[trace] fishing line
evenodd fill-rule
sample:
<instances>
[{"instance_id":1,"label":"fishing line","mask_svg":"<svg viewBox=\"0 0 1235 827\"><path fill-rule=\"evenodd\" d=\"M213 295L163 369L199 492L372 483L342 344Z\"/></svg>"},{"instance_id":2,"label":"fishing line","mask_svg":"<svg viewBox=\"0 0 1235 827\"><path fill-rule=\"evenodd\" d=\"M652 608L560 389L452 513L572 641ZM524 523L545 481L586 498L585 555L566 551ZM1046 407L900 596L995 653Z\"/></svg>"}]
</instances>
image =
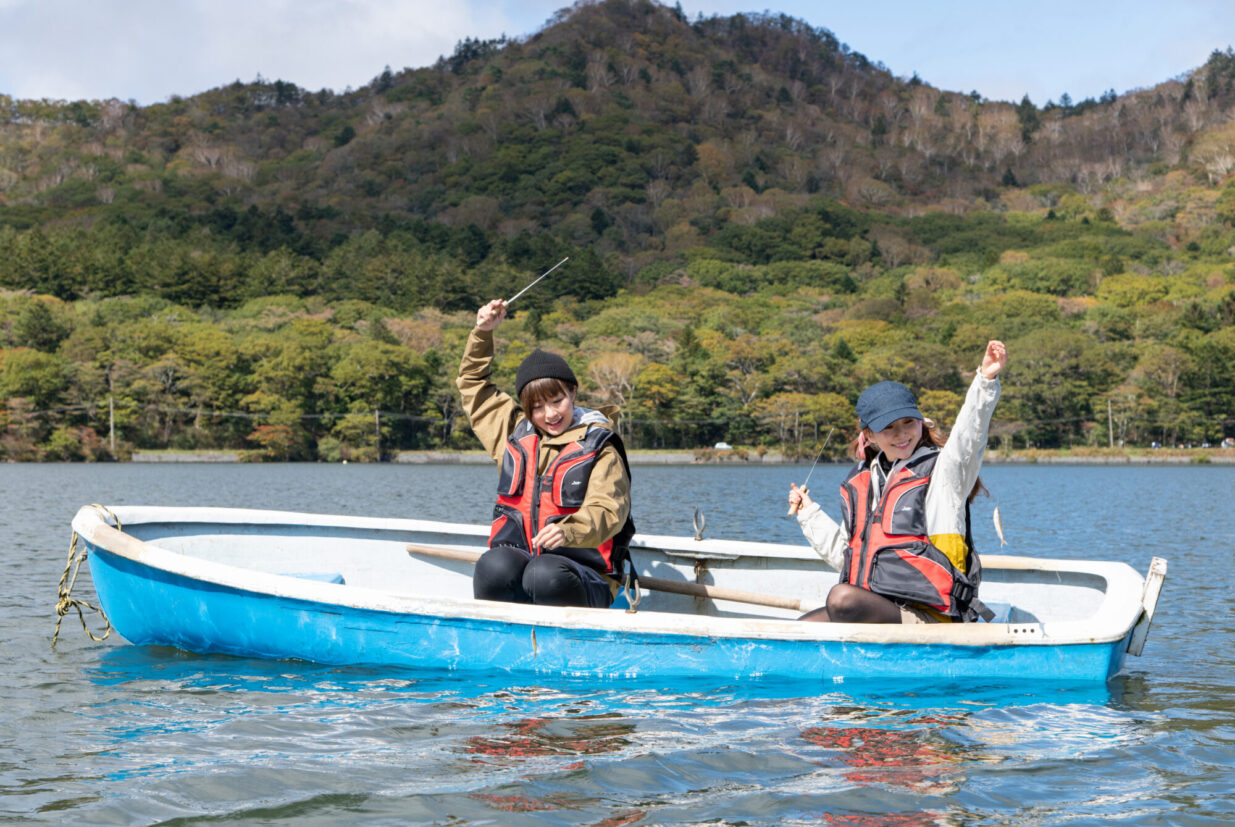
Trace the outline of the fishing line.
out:
<instances>
[{"instance_id":1,"label":"fishing line","mask_svg":"<svg viewBox=\"0 0 1235 827\"><path fill-rule=\"evenodd\" d=\"M835 429L833 426L829 432L815 459L800 490L804 493L808 493L807 485L823 452L826 448ZM799 510L800 506L796 507L791 507L787 515L793 515Z\"/></svg>"}]
</instances>

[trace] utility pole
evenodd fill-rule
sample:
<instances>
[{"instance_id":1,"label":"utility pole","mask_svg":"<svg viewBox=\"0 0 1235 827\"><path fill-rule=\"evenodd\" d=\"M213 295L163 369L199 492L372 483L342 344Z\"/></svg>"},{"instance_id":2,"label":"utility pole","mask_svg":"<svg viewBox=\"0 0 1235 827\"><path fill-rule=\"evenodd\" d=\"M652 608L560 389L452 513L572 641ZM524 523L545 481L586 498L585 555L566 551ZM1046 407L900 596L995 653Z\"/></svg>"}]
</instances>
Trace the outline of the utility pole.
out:
<instances>
[{"instance_id":1,"label":"utility pole","mask_svg":"<svg viewBox=\"0 0 1235 827\"><path fill-rule=\"evenodd\" d=\"M381 461L382 454L381 449L380 420L380 410L375 410L375 429L377 453L377 461Z\"/></svg>"},{"instance_id":2,"label":"utility pole","mask_svg":"<svg viewBox=\"0 0 1235 827\"><path fill-rule=\"evenodd\" d=\"M114 413L114 397L109 394L109 439L110 451L114 459L116 453L115 444Z\"/></svg>"},{"instance_id":3,"label":"utility pole","mask_svg":"<svg viewBox=\"0 0 1235 827\"><path fill-rule=\"evenodd\" d=\"M1108 431L1109 447L1113 449L1114 445L1113 438L1113 421L1111 401L1108 397Z\"/></svg>"}]
</instances>

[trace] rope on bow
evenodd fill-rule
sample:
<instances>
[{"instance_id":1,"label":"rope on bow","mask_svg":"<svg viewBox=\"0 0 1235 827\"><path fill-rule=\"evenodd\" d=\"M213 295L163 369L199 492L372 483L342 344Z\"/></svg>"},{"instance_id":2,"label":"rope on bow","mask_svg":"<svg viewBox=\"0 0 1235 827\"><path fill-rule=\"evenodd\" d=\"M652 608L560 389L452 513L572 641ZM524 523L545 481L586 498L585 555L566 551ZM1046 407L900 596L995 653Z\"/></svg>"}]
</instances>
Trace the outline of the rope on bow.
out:
<instances>
[{"instance_id":1,"label":"rope on bow","mask_svg":"<svg viewBox=\"0 0 1235 827\"><path fill-rule=\"evenodd\" d=\"M51 647L54 649L57 642L63 617L72 610L76 610L83 629L95 642L101 642L109 636L113 628L104 610L89 603L71 596L81 566L88 556L89 546L83 543L79 549L79 534L73 531L65 569L60 578L58 590L58 599L56 607L57 620ZM101 636L96 636L88 627L84 617L83 609L97 612L102 618L106 626ZM100 504L91 504L105 519L110 518L117 530L121 530L120 520L108 509Z\"/></svg>"}]
</instances>

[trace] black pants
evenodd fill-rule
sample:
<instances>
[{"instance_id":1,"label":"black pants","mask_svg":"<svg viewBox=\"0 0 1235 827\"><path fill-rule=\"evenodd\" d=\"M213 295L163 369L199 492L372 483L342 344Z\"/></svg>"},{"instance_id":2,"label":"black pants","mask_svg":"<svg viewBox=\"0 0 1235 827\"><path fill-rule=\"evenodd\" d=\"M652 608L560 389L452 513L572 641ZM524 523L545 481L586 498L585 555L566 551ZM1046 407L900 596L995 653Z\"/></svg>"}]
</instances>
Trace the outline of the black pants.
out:
<instances>
[{"instance_id":1,"label":"black pants","mask_svg":"<svg viewBox=\"0 0 1235 827\"><path fill-rule=\"evenodd\" d=\"M548 551L535 557L523 550L507 546L497 546L486 551L477 562L473 578L474 598L541 605L606 608L612 604L612 598L609 583L602 574L569 558Z\"/></svg>"}]
</instances>

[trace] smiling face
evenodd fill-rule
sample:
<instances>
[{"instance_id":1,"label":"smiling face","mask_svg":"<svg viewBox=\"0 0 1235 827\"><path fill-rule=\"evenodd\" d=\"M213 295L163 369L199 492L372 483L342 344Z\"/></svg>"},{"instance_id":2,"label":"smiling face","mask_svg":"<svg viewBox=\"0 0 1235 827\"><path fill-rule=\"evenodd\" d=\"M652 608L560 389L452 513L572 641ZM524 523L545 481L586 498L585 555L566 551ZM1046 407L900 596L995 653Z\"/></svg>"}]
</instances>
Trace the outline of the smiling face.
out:
<instances>
[{"instance_id":1,"label":"smiling face","mask_svg":"<svg viewBox=\"0 0 1235 827\"><path fill-rule=\"evenodd\" d=\"M524 411L537 430L550 436L557 436L569 429L572 424L576 393L574 388L556 379L536 380L524 389L525 404ZM545 384L537 387L540 382Z\"/></svg>"},{"instance_id":2,"label":"smiling face","mask_svg":"<svg viewBox=\"0 0 1235 827\"><path fill-rule=\"evenodd\" d=\"M922 438L923 424L921 419L910 417L903 417L895 421L879 432L872 432L867 428L868 437L890 460L895 461L906 459L912 455Z\"/></svg>"}]
</instances>

